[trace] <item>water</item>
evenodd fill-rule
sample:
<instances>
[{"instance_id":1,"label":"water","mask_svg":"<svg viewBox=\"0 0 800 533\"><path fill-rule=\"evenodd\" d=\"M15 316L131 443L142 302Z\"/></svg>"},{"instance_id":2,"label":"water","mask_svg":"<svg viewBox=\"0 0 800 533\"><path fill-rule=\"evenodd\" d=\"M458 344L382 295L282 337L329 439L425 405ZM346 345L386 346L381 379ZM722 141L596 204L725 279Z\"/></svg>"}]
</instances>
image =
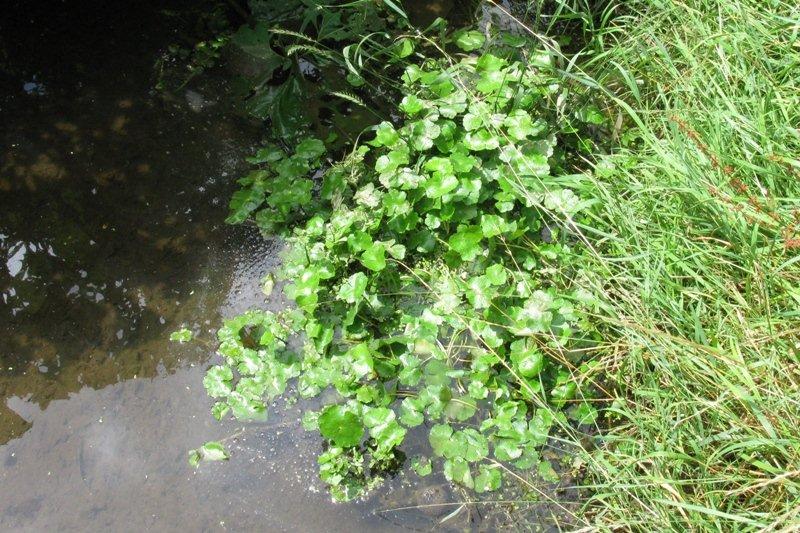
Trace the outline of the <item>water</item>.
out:
<instances>
[{"instance_id":1,"label":"water","mask_svg":"<svg viewBox=\"0 0 800 533\"><path fill-rule=\"evenodd\" d=\"M0 530L219 531L398 531L480 527L482 513L464 510L441 526L440 521L459 508L460 497L439 475L421 484L402 474L362 502L334 506L317 476L316 458L322 447L318 435L301 430L299 408L274 408L269 422L245 425L214 420L201 381L214 355L214 330L222 319L252 307L277 309L286 303L276 294L267 300L259 290L260 278L277 267L280 244L265 242L253 229L222 224L234 180L262 134L259 126L234 113L226 100L228 73L209 73L168 98L154 92L154 59L196 25L188 0L130 2L124 7L101 1L69 2L56 9L13 0L0 21L4 55L0 55L0 451ZM231 461L189 467L186 451L214 439L228 439ZM416 17L422 22L447 13L453 2L420 2ZM184 326L193 330L197 340L184 345L168 342L169 333Z\"/></svg>"}]
</instances>

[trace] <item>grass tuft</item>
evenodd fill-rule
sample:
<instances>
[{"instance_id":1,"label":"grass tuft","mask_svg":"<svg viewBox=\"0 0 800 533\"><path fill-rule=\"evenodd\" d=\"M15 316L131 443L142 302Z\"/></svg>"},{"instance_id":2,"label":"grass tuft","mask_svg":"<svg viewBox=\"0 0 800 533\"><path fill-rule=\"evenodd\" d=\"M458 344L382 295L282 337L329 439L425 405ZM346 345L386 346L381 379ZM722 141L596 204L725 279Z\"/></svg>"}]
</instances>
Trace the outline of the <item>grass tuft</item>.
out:
<instances>
[{"instance_id":1,"label":"grass tuft","mask_svg":"<svg viewBox=\"0 0 800 533\"><path fill-rule=\"evenodd\" d=\"M594 194L601 202L594 216L606 233L595 256L596 290L604 292L612 306L602 319L617 340L602 361L610 383L612 426L585 460L595 492L584 511L602 529L746 531L800 529L800 233L800 8L793 2L753 0L687 0L682 2L642 0L605 8L588 48L592 55L581 66L599 85L608 89L607 110L618 150L598 161L593 178Z\"/></svg>"}]
</instances>

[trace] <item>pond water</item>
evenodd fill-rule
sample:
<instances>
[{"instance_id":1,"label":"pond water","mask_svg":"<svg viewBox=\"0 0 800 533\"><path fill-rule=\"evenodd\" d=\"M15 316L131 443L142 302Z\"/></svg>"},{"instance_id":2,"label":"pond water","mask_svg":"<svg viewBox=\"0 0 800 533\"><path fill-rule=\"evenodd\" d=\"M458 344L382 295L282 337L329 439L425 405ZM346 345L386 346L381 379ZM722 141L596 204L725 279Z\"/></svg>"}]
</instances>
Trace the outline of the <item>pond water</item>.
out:
<instances>
[{"instance_id":1,"label":"pond water","mask_svg":"<svg viewBox=\"0 0 800 533\"><path fill-rule=\"evenodd\" d=\"M214 329L225 318L251 307L273 308L284 303L260 297L259 280L276 266L279 244L266 242L252 230L222 224L233 182L260 136L260 128L230 111L224 99L224 76L208 76L189 94L167 99L153 92L153 62L167 45L180 39L182 2L138 2L134 3L70 2L52 12L46 5L12 0L0 22L4 55L0 55L0 432L0 531L81 530L238 530L334 531L431 529L459 500L440 478L421 488L400 477L365 502L334 506L317 477L315 459L322 446L317 435L302 431L297 410L279 411L267 423L242 425L214 421L201 380L214 352ZM231 437L232 458L228 463L205 464L196 470L187 465L187 451L208 440ZM191 328L199 341L181 345L168 342L169 333L183 326ZM422 504L428 507L391 512L385 509ZM473 518L462 512L461 529Z\"/></svg>"}]
</instances>

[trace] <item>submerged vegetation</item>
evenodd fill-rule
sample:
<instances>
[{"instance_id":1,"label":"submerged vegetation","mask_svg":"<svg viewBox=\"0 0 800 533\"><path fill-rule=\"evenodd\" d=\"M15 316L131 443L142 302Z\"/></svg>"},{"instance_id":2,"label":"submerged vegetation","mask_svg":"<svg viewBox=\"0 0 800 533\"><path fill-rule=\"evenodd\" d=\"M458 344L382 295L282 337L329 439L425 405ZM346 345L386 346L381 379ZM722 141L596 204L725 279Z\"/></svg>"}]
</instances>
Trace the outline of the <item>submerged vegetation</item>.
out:
<instances>
[{"instance_id":1,"label":"submerged vegetation","mask_svg":"<svg viewBox=\"0 0 800 533\"><path fill-rule=\"evenodd\" d=\"M265 280L264 291L282 290L295 304L283 312L252 311L226 322L219 332L221 360L204 379L217 417L264 418L272 398L323 398L304 411L303 426L325 439L319 472L337 501L358 497L407 464L421 476L440 469L449 480L480 493L496 490L509 478L529 486L557 475L540 450L554 441L571 444L589 497L572 523L611 529L748 530L798 528L800 501L800 401L797 322L800 284L798 192L800 29L797 8L787 3L692 1L680 4L641 1L592 9L577 2L533 5L512 13L487 2L513 23L508 30L486 22L452 31L441 18L422 31L413 27L396 1L359 1L323 6L315 2L282 2L286 10L271 10L265 0L250 2L254 19L229 38L258 68L244 90L249 113L269 121L268 141L250 160L254 166L231 201L228 223L255 223L266 236L282 236L288 248L280 277ZM192 463L228 457L218 442L191 452ZM575 37L568 54L559 47L558 29L569 28ZM323 104L303 106L313 93ZM405 446L421 452L407 461Z\"/></svg>"}]
</instances>

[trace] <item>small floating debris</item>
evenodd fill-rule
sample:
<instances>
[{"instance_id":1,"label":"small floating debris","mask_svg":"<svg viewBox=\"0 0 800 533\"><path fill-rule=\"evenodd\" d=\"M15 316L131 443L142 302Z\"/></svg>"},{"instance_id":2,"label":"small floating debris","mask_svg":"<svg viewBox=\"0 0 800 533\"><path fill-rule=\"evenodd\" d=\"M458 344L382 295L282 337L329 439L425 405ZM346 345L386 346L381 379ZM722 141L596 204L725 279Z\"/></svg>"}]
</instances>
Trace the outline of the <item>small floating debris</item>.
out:
<instances>
[{"instance_id":1,"label":"small floating debris","mask_svg":"<svg viewBox=\"0 0 800 533\"><path fill-rule=\"evenodd\" d=\"M38 96L42 96L46 94L46 90L44 84L37 81L34 76L33 80L23 83L23 90L29 95Z\"/></svg>"}]
</instances>

